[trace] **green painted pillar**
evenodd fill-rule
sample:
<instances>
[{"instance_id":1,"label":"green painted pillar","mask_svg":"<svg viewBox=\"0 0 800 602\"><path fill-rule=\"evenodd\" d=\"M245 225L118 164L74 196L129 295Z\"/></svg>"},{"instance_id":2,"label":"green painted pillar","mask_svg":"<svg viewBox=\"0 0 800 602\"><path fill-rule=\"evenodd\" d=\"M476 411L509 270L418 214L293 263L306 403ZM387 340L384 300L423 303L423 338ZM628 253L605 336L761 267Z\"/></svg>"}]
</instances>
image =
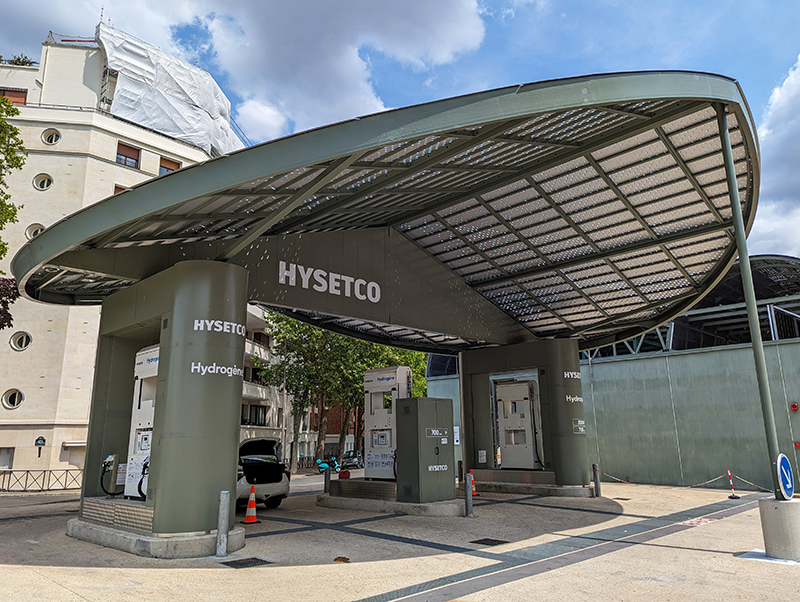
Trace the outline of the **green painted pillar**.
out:
<instances>
[{"instance_id":1,"label":"green painted pillar","mask_svg":"<svg viewBox=\"0 0 800 602\"><path fill-rule=\"evenodd\" d=\"M576 340L556 340L539 343L547 346L548 354L547 366L551 408L551 420L550 424L553 450L553 465L557 485L590 485L590 475L582 389L581 383L578 345Z\"/></svg>"},{"instance_id":2,"label":"green painted pillar","mask_svg":"<svg viewBox=\"0 0 800 602\"><path fill-rule=\"evenodd\" d=\"M153 533L163 534L207 532L216 529L220 490L230 490L235 497L243 374L247 294L247 271L239 266L212 261L187 261L175 265L169 272L173 293L170 309L161 315L159 364L147 504L153 506ZM232 504L230 519L232 523L235 509Z\"/></svg>"}]
</instances>

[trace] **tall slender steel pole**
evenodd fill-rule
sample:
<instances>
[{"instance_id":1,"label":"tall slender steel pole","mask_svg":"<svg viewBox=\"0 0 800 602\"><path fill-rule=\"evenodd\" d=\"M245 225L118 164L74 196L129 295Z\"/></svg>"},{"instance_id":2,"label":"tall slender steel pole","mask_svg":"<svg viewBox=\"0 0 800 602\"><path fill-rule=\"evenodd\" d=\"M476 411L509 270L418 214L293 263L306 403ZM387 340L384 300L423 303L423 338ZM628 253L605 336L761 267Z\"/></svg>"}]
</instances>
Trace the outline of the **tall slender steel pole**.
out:
<instances>
[{"instance_id":1,"label":"tall slender steel pole","mask_svg":"<svg viewBox=\"0 0 800 602\"><path fill-rule=\"evenodd\" d=\"M744 225L733 157L724 105L718 102L715 106L729 193L733 214L735 238L739 256L739 262L752 345L757 380L766 435L774 491L777 499L783 499L778 480L776 462L779 451L776 429L768 380L768 376L752 275L748 252Z\"/></svg>"},{"instance_id":2,"label":"tall slender steel pole","mask_svg":"<svg viewBox=\"0 0 800 602\"><path fill-rule=\"evenodd\" d=\"M278 459L283 461L286 457L287 433L286 423L287 419L287 403L286 380L286 341L284 341L283 366L282 400L281 440L281 446L283 458ZM293 457L290 457L289 462L290 471L293 467L294 461ZM291 451L293 452L294 448L292 447Z\"/></svg>"}]
</instances>

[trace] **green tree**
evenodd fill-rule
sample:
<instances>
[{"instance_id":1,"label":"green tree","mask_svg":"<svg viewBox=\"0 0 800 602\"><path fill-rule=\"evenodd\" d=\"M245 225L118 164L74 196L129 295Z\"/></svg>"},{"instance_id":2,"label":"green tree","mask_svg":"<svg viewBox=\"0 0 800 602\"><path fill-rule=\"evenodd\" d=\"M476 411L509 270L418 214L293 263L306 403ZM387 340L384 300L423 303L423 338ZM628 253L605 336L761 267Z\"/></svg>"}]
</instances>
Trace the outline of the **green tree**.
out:
<instances>
[{"instance_id":1,"label":"green tree","mask_svg":"<svg viewBox=\"0 0 800 602\"><path fill-rule=\"evenodd\" d=\"M35 64L35 61L28 57L24 54L19 54L12 56L14 57L6 62L10 65L25 66L31 66ZM0 62L2 58L0 55Z\"/></svg>"},{"instance_id":2,"label":"green tree","mask_svg":"<svg viewBox=\"0 0 800 602\"><path fill-rule=\"evenodd\" d=\"M13 170L22 168L26 158L26 152L18 129L7 122L7 118L19 115L19 111L6 97L0 97L0 231L9 223L17 222L17 212L19 208L10 202L11 198L5 179ZM0 278L0 329L12 326L12 319L9 309L10 304L19 296L14 279ZM8 254L8 244L0 238L0 261Z\"/></svg>"},{"instance_id":3,"label":"green tree","mask_svg":"<svg viewBox=\"0 0 800 602\"><path fill-rule=\"evenodd\" d=\"M396 365L409 365L414 373L414 394L420 396L426 395L425 368L426 354L390 348L341 335L303 323L271 311L268 315L278 362L270 365L259 364L261 378L268 385L283 387L285 381L286 393L293 396L292 411L294 418L294 439L297 441L302 413L309 408L318 407L318 438L315 456L320 459L323 455L328 412L333 405L343 408L345 417L339 440L339 455L341 455L352 414L356 415L356 447L360 448L363 425L363 376L367 369ZM290 459L293 468L297 453Z\"/></svg>"}]
</instances>

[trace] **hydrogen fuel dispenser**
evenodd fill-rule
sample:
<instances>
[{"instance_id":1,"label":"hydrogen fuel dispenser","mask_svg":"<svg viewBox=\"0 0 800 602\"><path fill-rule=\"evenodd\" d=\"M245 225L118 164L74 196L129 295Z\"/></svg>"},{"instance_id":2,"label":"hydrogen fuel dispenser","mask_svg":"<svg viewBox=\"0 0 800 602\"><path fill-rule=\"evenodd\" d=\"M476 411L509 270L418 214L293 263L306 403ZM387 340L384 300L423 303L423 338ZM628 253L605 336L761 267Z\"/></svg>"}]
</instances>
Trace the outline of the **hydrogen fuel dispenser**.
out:
<instances>
[{"instance_id":1,"label":"hydrogen fuel dispenser","mask_svg":"<svg viewBox=\"0 0 800 602\"><path fill-rule=\"evenodd\" d=\"M394 468L397 440L394 416L398 400L412 397L412 373L410 367L400 366L365 371L364 380L365 402L364 422L365 426L365 479L396 479Z\"/></svg>"},{"instance_id":2,"label":"hydrogen fuel dispenser","mask_svg":"<svg viewBox=\"0 0 800 602\"><path fill-rule=\"evenodd\" d=\"M147 468L150 456L154 420L159 351L159 346L155 345L141 350L136 355L134 371L134 391L128 452L128 456L124 492L124 497L145 497L147 489Z\"/></svg>"}]
</instances>

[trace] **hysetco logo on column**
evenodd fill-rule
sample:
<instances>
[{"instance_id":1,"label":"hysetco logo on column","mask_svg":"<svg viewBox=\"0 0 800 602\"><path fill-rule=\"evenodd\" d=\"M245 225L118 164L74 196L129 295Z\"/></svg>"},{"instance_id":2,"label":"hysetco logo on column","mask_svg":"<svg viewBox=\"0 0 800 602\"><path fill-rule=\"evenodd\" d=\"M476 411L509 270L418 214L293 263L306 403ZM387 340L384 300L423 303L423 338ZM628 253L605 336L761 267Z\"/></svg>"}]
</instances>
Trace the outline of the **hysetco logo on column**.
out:
<instances>
[{"instance_id":1,"label":"hysetco logo on column","mask_svg":"<svg viewBox=\"0 0 800 602\"><path fill-rule=\"evenodd\" d=\"M279 260L278 275L279 283L293 287L298 285L304 289L310 288L317 292L338 296L353 297L361 301L367 300L373 303L378 303L381 298L381 289L378 283L351 276L300 265Z\"/></svg>"},{"instance_id":2,"label":"hysetco logo on column","mask_svg":"<svg viewBox=\"0 0 800 602\"><path fill-rule=\"evenodd\" d=\"M226 334L243 337L247 334L245 325L234 322L219 320L195 319L193 325L193 330L214 333ZM220 365L215 362L211 364L204 364L201 362L191 362L190 373L202 376L211 375L221 375L229 377L239 376L244 377L244 369L235 365L230 366Z\"/></svg>"}]
</instances>

